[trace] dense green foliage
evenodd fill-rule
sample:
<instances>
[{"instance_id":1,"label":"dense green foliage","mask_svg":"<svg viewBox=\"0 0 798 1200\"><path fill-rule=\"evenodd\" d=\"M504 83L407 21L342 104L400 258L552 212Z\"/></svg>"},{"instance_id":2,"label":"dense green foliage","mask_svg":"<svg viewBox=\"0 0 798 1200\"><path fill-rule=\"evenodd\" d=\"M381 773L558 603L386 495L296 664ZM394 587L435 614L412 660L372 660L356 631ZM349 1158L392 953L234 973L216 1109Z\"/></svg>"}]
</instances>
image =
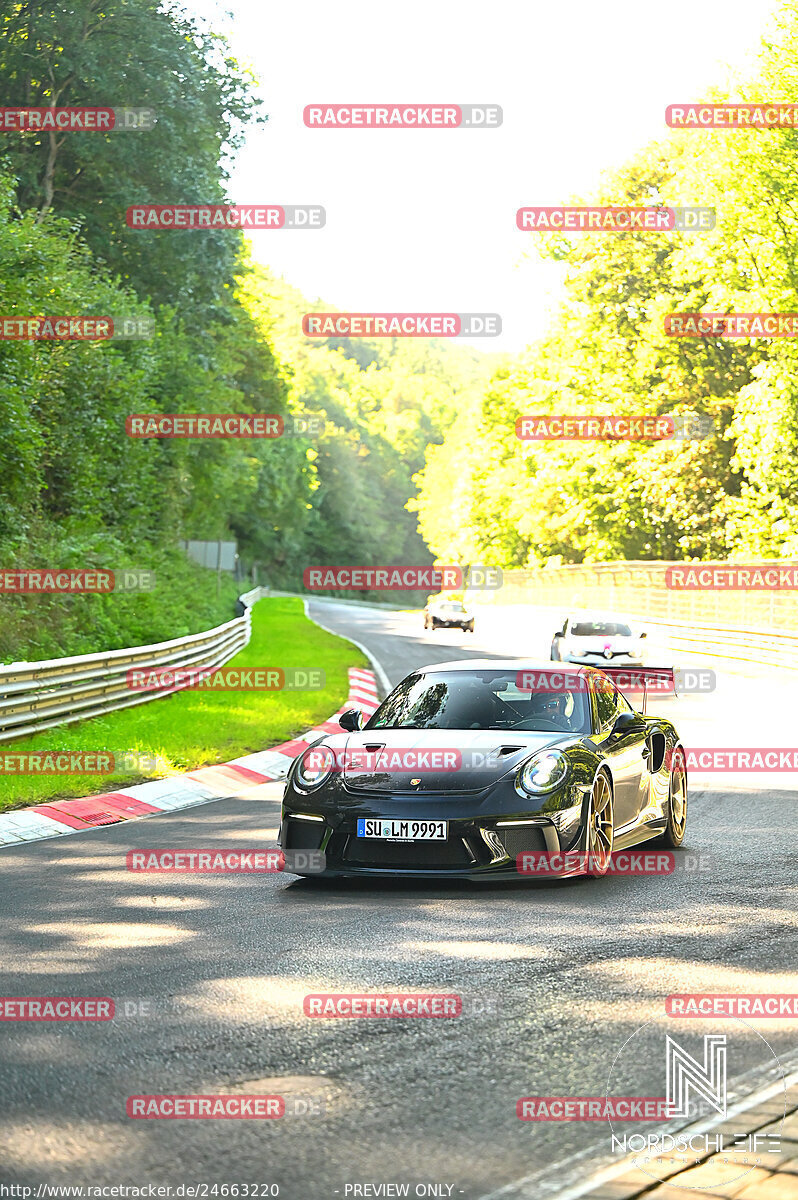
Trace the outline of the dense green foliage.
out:
<instances>
[{"instance_id":1,"label":"dense green foliage","mask_svg":"<svg viewBox=\"0 0 798 1200\"><path fill-rule=\"evenodd\" d=\"M49 133L3 133L3 144L12 173L17 177L20 207L40 211L50 208L79 226L93 254L156 304L177 304L184 313L211 315L224 307L221 288L231 276L238 242L224 231L209 231L202 235L130 231L123 220L127 206L139 203L224 202L227 158L240 143L244 122L258 118L260 101L253 97L250 78L232 59L223 40L172 3L162 4L157 0L87 0L50 3L8 3L3 0L0 45L0 75L5 106L110 106L154 109L158 123L148 132L65 132L51 137Z\"/></svg>"},{"instance_id":2,"label":"dense green foliage","mask_svg":"<svg viewBox=\"0 0 798 1200\"><path fill-rule=\"evenodd\" d=\"M217 585L216 575L169 548L140 541L134 547L103 531L73 536L51 533L49 542L40 530L40 538L24 557L26 567L35 568L57 564L64 569L102 569L113 563L116 571L145 569L154 575L155 587L151 590L91 595L46 594L33 596L7 595L0 598L0 663L32 661L118 649L176 638L211 628L230 620L236 612L236 597L248 584L239 585L230 575L223 574Z\"/></svg>"},{"instance_id":3,"label":"dense green foliage","mask_svg":"<svg viewBox=\"0 0 798 1200\"><path fill-rule=\"evenodd\" d=\"M235 537L243 565L277 588L300 588L303 568L316 563L491 562L505 566L563 561L798 554L795 444L798 439L798 350L793 340L677 340L664 335L664 314L682 311L798 311L797 132L672 132L607 179L589 202L715 206L718 220L713 233L528 235L530 252L562 264L567 298L544 339L513 359L441 341L307 339L300 333L303 312L328 308L252 263L238 231L143 232L126 229L125 210L136 204L228 200L228 165L248 122L265 120L252 78L232 58L224 41L179 8L149 0L80 0L36 4L0 2L0 76L6 105L110 105L154 108L158 124L145 133L4 134L0 167L0 315L90 314L155 318L152 338L98 343L0 341L0 566L150 566L160 575L157 598L50 599L0 597L0 657L22 659L180 634L229 616L229 589L217 598L215 576L186 567L177 539ZM523 444L515 435L515 418L530 413L699 413L715 421L713 436L688 442ZM126 415L137 413L245 412L321 415L322 433L269 440L131 439L123 432ZM785 0L755 75L728 88L730 98L789 100L798 92L798 0Z\"/></svg>"},{"instance_id":4,"label":"dense green foliage","mask_svg":"<svg viewBox=\"0 0 798 1200\"><path fill-rule=\"evenodd\" d=\"M421 478L420 526L431 548L444 559L485 560L511 567L551 561L798 555L798 351L793 340L669 339L664 332L664 314L689 311L731 312L798 311L798 131L786 128L763 131L678 131L646 149L588 198L574 198L572 204L703 205L717 208L717 227L713 233L527 234L534 252L564 264L566 299L547 336L512 365L497 372L484 397L464 412L443 446L433 448ZM715 434L705 440L651 443L608 442L522 443L514 434L516 417L532 413L641 415L666 413L707 413L715 422ZM795 101L798 91L798 2L787 0L762 54L756 77L707 99Z\"/></svg>"},{"instance_id":5,"label":"dense green foliage","mask_svg":"<svg viewBox=\"0 0 798 1200\"><path fill-rule=\"evenodd\" d=\"M307 563L431 563L432 559L405 507L415 491L412 476L422 468L429 445L439 443L462 407L477 402L490 376L491 356L438 340L390 338L372 340L326 339L315 343L301 334L302 314L326 309L322 303L311 304L296 290L259 267L244 280L245 303L262 329L268 329L279 359L291 364L289 405L294 412L324 414L325 428L308 449L311 491L304 530ZM287 560L284 565L290 575L292 563ZM301 586L301 572L293 584Z\"/></svg>"},{"instance_id":6,"label":"dense green foliage","mask_svg":"<svg viewBox=\"0 0 798 1200\"><path fill-rule=\"evenodd\" d=\"M487 377L477 355L461 349L344 343L304 349L298 321L309 304L284 284L250 267L239 231L139 232L125 227L125 208L133 204L226 200L226 163L247 120L261 119L251 80L232 59L223 41L178 10L147 0L79 0L75 3L1 4L0 73L5 105L111 105L155 108L158 124L147 132L4 134L0 171L0 315L85 314L155 318L155 336L142 340L85 343L0 341L0 563L3 567L127 565L157 569L158 598L0 598L0 657L21 659L155 639L173 631L176 636L233 614L217 600L214 574L186 570L177 540L235 537L245 569L257 564L261 581L288 588L301 587L302 569L316 562L431 562L407 505L428 441L440 441L463 390ZM125 435L125 417L134 413L242 412L288 414L291 409L325 414L321 437L262 440L133 439ZM194 604L183 594L190 578Z\"/></svg>"}]
</instances>

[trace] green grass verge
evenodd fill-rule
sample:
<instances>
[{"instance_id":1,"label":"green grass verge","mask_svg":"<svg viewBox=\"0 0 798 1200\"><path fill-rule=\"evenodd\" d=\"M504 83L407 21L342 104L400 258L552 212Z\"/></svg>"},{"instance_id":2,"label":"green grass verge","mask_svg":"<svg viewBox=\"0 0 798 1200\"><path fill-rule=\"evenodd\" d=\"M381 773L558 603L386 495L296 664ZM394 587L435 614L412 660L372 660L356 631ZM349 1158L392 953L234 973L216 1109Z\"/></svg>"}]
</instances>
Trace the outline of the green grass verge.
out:
<instances>
[{"instance_id":1,"label":"green grass verge","mask_svg":"<svg viewBox=\"0 0 798 1200\"><path fill-rule=\"evenodd\" d=\"M251 691L210 693L188 690L105 716L0 745L0 767L3 754L49 750L76 751L137 752L157 756L157 768L150 772L120 772L110 775L39 776L0 774L0 810L111 791L152 778L228 760L275 745L323 721L346 700L348 689L347 667L369 665L364 655L349 642L323 630L306 618L300 598L264 598L252 609L252 635L249 645L226 665L244 668L311 668L325 671L325 688L313 691Z\"/></svg>"}]
</instances>

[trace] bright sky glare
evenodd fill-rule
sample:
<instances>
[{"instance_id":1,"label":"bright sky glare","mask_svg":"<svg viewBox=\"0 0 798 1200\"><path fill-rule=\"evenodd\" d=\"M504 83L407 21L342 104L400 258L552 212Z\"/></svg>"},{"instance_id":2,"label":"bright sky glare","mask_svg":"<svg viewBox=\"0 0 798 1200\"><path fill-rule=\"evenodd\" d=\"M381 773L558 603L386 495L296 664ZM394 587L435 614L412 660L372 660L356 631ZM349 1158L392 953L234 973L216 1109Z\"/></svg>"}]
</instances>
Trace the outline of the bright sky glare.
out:
<instances>
[{"instance_id":1,"label":"bright sky glare","mask_svg":"<svg viewBox=\"0 0 798 1200\"><path fill-rule=\"evenodd\" d=\"M254 255L308 294L347 311L499 312L503 319L503 337L473 341L484 349L519 350L543 331L560 293L558 266L521 259L534 235L515 230L515 209L525 205L559 205L578 194L589 195L601 174L665 132L665 105L699 99L754 56L776 0L669 0L668 5L628 0L573 0L569 3L456 0L406 0L400 7L367 0L308 0L279 6L261 0L185 0L189 9L211 18L215 30L229 34L235 54L257 74L270 120L250 135L233 176L230 198L239 203L323 204L328 222L324 231L265 231L252 235ZM383 102L499 103L505 119L500 129L354 130L307 129L302 116L306 103Z\"/></svg>"}]
</instances>

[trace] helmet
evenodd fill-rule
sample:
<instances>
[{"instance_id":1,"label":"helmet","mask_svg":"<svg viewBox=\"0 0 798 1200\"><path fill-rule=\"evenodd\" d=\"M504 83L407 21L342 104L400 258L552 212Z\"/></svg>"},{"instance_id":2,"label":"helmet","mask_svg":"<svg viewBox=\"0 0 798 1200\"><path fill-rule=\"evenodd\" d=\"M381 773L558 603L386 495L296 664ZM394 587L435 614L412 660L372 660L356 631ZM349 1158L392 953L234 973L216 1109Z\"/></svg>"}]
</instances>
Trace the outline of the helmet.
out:
<instances>
[{"instance_id":1,"label":"helmet","mask_svg":"<svg viewBox=\"0 0 798 1200\"><path fill-rule=\"evenodd\" d=\"M566 718L569 695L563 692L543 691L534 694L531 698L531 710L532 714L556 720Z\"/></svg>"}]
</instances>

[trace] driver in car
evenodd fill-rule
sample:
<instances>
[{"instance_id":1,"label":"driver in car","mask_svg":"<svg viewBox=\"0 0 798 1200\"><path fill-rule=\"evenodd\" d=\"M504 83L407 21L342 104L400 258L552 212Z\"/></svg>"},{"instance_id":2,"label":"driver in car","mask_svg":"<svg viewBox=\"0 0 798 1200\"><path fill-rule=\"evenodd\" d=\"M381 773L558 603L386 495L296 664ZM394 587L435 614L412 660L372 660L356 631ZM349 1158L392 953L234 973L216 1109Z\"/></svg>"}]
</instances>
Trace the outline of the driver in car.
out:
<instances>
[{"instance_id":1,"label":"driver in car","mask_svg":"<svg viewBox=\"0 0 798 1200\"><path fill-rule=\"evenodd\" d=\"M570 729L570 717L574 707L573 697L570 692L539 692L532 696L530 702L530 717L540 717L552 723L559 729L566 731Z\"/></svg>"}]
</instances>

